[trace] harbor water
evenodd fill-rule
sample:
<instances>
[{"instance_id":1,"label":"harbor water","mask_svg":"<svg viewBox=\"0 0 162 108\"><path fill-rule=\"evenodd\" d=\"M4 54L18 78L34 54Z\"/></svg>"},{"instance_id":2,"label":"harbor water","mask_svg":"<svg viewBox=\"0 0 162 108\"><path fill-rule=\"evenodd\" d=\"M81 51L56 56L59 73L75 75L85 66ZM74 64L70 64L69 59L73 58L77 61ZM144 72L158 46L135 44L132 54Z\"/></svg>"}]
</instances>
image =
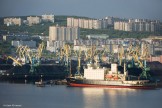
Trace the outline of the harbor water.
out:
<instances>
[{"instance_id":1,"label":"harbor water","mask_svg":"<svg viewBox=\"0 0 162 108\"><path fill-rule=\"evenodd\" d=\"M116 89L94 88L82 88L68 87L65 85L47 85L44 87L37 87L36 85L32 84L12 83L4 82L0 82L0 108L161 108L162 106L162 89L150 90L146 90L124 89Z\"/></svg>"}]
</instances>

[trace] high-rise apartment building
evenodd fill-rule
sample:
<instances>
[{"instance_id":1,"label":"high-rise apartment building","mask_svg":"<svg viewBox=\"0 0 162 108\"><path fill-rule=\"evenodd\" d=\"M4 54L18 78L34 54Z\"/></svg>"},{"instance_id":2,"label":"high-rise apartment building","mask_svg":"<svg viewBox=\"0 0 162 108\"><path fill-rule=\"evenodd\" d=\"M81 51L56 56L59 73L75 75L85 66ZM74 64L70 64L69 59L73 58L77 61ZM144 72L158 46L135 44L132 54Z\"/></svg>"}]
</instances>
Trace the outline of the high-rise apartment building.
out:
<instances>
[{"instance_id":1,"label":"high-rise apartment building","mask_svg":"<svg viewBox=\"0 0 162 108\"><path fill-rule=\"evenodd\" d=\"M42 14L42 21L49 22L55 23L54 22L54 15L52 14L46 15L48 14L44 14L43 16Z\"/></svg>"},{"instance_id":2,"label":"high-rise apartment building","mask_svg":"<svg viewBox=\"0 0 162 108\"><path fill-rule=\"evenodd\" d=\"M77 27L64 27L54 26L50 26L49 29L49 40L50 42L55 41L72 41L76 39L79 39L80 35L80 29Z\"/></svg>"},{"instance_id":3,"label":"high-rise apartment building","mask_svg":"<svg viewBox=\"0 0 162 108\"><path fill-rule=\"evenodd\" d=\"M77 27L89 29L98 29L107 28L107 22L104 20L89 19L74 18L67 18L67 26L70 27Z\"/></svg>"},{"instance_id":4,"label":"high-rise apartment building","mask_svg":"<svg viewBox=\"0 0 162 108\"><path fill-rule=\"evenodd\" d=\"M114 29L116 30L127 31L131 31L146 32L155 32L159 31L160 23L157 21L153 21L146 19L134 19L136 20L131 19L131 20L128 21L130 22L122 21L114 22Z\"/></svg>"},{"instance_id":5,"label":"high-rise apartment building","mask_svg":"<svg viewBox=\"0 0 162 108\"><path fill-rule=\"evenodd\" d=\"M108 25L113 25L114 23L114 18L109 16L107 16L107 18L106 16L104 20L106 20Z\"/></svg>"},{"instance_id":6,"label":"high-rise apartment building","mask_svg":"<svg viewBox=\"0 0 162 108\"><path fill-rule=\"evenodd\" d=\"M4 18L4 24L6 24L8 26L12 25L16 25L21 26L22 23L22 19L20 18Z\"/></svg>"},{"instance_id":7,"label":"high-rise apartment building","mask_svg":"<svg viewBox=\"0 0 162 108\"><path fill-rule=\"evenodd\" d=\"M31 16L29 17L27 17L28 24L30 25L37 24L41 23L41 21L40 17L36 16L35 17Z\"/></svg>"}]
</instances>

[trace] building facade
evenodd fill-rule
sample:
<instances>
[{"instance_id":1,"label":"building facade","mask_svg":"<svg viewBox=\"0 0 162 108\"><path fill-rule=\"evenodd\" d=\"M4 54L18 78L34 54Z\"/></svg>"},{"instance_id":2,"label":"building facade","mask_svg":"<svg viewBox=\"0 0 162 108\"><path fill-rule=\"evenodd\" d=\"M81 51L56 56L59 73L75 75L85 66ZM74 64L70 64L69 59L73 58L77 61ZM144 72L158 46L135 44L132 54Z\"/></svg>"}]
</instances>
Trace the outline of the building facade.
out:
<instances>
[{"instance_id":1,"label":"building facade","mask_svg":"<svg viewBox=\"0 0 162 108\"><path fill-rule=\"evenodd\" d=\"M27 46L31 48L36 48L36 41L12 41L11 45L15 47L22 46Z\"/></svg>"},{"instance_id":2,"label":"building facade","mask_svg":"<svg viewBox=\"0 0 162 108\"><path fill-rule=\"evenodd\" d=\"M53 42L47 41L47 45L46 49L51 52L56 52L59 51L57 50L61 48L65 45L65 41L51 41Z\"/></svg>"},{"instance_id":3,"label":"building facade","mask_svg":"<svg viewBox=\"0 0 162 108\"><path fill-rule=\"evenodd\" d=\"M49 29L49 40L50 42L55 41L70 41L71 42L76 39L79 39L80 35L80 29L77 27L64 27L54 26L50 26Z\"/></svg>"},{"instance_id":4,"label":"building facade","mask_svg":"<svg viewBox=\"0 0 162 108\"><path fill-rule=\"evenodd\" d=\"M22 23L22 19L20 18L4 18L4 24L6 24L8 26L12 25L16 25L21 26Z\"/></svg>"},{"instance_id":5,"label":"building facade","mask_svg":"<svg viewBox=\"0 0 162 108\"><path fill-rule=\"evenodd\" d=\"M145 32L156 32L160 30L160 22L155 20L156 21L145 19L136 19L132 20L134 19L129 19L128 23L127 21L120 21L114 22L114 29L117 30L126 31L130 31Z\"/></svg>"},{"instance_id":6,"label":"building facade","mask_svg":"<svg viewBox=\"0 0 162 108\"><path fill-rule=\"evenodd\" d=\"M98 20L100 19L88 19L74 18L71 17L67 18L67 26L70 27L78 27L88 29L98 29L107 28L107 26L108 22L106 20L102 19Z\"/></svg>"},{"instance_id":7,"label":"building facade","mask_svg":"<svg viewBox=\"0 0 162 108\"><path fill-rule=\"evenodd\" d=\"M46 22L50 22L54 23L54 15L52 14L46 15L48 14L44 14L43 16L42 14L42 21Z\"/></svg>"},{"instance_id":8,"label":"building facade","mask_svg":"<svg viewBox=\"0 0 162 108\"><path fill-rule=\"evenodd\" d=\"M38 24L41 23L41 18L37 16L33 17L34 16L29 16L31 17L27 17L28 25L30 25L30 26L34 24Z\"/></svg>"}]
</instances>

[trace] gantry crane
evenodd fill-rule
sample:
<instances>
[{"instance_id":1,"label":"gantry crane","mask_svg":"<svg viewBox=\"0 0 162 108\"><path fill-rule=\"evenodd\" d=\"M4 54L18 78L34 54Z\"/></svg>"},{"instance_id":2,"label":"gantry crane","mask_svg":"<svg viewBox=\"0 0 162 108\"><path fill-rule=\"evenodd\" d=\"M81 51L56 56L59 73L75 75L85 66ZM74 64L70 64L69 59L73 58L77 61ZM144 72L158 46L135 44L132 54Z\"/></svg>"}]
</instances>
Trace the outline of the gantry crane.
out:
<instances>
[{"instance_id":1,"label":"gantry crane","mask_svg":"<svg viewBox=\"0 0 162 108\"><path fill-rule=\"evenodd\" d=\"M122 65L122 61L124 56L124 50L123 45L120 45L119 48L118 56L119 62L120 67Z\"/></svg>"},{"instance_id":2,"label":"gantry crane","mask_svg":"<svg viewBox=\"0 0 162 108\"><path fill-rule=\"evenodd\" d=\"M83 54L83 51L81 51L80 47L79 50L74 52L77 57L78 61L77 73L76 71L75 76L76 77L81 77L82 76L80 72L81 66L81 58Z\"/></svg>"},{"instance_id":3,"label":"gantry crane","mask_svg":"<svg viewBox=\"0 0 162 108\"><path fill-rule=\"evenodd\" d=\"M17 63L13 65L17 65L22 66L22 64L17 60L10 56L6 57L9 58L13 60L15 62L13 63Z\"/></svg>"},{"instance_id":4,"label":"gantry crane","mask_svg":"<svg viewBox=\"0 0 162 108\"><path fill-rule=\"evenodd\" d=\"M142 69L143 70L140 76L141 77L147 79L151 76L150 75L148 71L151 69L147 67L146 61L150 56L149 52L148 45L147 43L144 43L143 46L140 58L143 62Z\"/></svg>"},{"instance_id":5,"label":"gantry crane","mask_svg":"<svg viewBox=\"0 0 162 108\"><path fill-rule=\"evenodd\" d=\"M132 58L132 63L133 61L132 65L135 63L139 65L135 65L142 69L142 72L139 77L142 78L148 79L150 76L150 74L148 72L149 69L146 65L146 60L150 55L148 49L148 44L144 43L146 44L143 44L143 48L140 48L140 45L132 46L132 44L129 48L130 50L128 52L128 56L131 56Z\"/></svg>"}]
</instances>

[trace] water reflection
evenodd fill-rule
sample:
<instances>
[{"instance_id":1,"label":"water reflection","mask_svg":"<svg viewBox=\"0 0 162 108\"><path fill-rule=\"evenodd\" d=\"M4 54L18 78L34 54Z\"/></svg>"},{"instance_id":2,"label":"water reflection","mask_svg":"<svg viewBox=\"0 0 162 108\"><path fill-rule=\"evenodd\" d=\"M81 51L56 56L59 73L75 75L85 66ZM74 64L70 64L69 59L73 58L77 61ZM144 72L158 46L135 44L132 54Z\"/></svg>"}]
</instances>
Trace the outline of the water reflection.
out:
<instances>
[{"instance_id":1,"label":"water reflection","mask_svg":"<svg viewBox=\"0 0 162 108\"><path fill-rule=\"evenodd\" d=\"M161 102L162 98L162 89L158 90L145 90L125 89L115 89L95 88L86 88L68 87L65 85L63 85L47 86L43 88L37 87L35 85L31 84L1 83L0 81L0 105L3 104L17 104L22 105L22 108L161 108L162 104ZM0 106L0 108L5 108L1 106Z\"/></svg>"},{"instance_id":2,"label":"water reflection","mask_svg":"<svg viewBox=\"0 0 162 108\"><path fill-rule=\"evenodd\" d=\"M128 101L127 96L134 95L137 91L133 89L113 89L97 88L84 88L82 89L83 93L83 97L84 103L85 108L90 108L94 106L97 108L112 108L121 107L116 103L121 103L126 107Z\"/></svg>"}]
</instances>

